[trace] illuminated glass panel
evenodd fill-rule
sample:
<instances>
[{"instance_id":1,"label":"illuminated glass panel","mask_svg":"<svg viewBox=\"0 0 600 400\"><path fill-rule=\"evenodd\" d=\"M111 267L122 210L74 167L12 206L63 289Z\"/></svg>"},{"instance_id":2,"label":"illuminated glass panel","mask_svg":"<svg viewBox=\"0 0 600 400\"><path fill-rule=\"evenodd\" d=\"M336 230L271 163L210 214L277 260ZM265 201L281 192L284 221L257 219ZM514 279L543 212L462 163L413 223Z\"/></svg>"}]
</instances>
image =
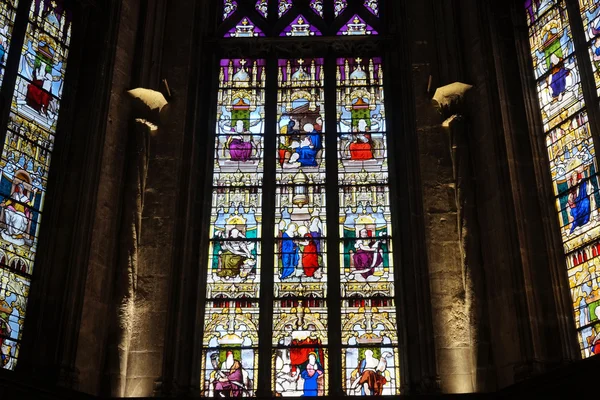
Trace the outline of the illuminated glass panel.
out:
<instances>
[{"instance_id":1,"label":"illuminated glass panel","mask_svg":"<svg viewBox=\"0 0 600 400\"><path fill-rule=\"evenodd\" d=\"M378 33L374 28L369 25L359 16L356 13L346 24L342 26L337 35L347 35L351 36L362 35L377 35Z\"/></svg>"},{"instance_id":2,"label":"illuminated glass panel","mask_svg":"<svg viewBox=\"0 0 600 400\"><path fill-rule=\"evenodd\" d=\"M273 379L272 383L275 396L292 397L325 396L328 392L328 364L327 341L328 333L326 301L318 298L284 299L275 302L274 307L273 346Z\"/></svg>"},{"instance_id":3,"label":"illuminated glass panel","mask_svg":"<svg viewBox=\"0 0 600 400\"><path fill-rule=\"evenodd\" d=\"M59 112L71 34L71 12L64 7L63 1L38 0L32 2L18 72L0 164L1 173L0 180L0 332L2 368L14 369L18 356L22 325L24 320L29 282L34 269L38 238L47 185L48 174Z\"/></svg>"},{"instance_id":4,"label":"illuminated glass panel","mask_svg":"<svg viewBox=\"0 0 600 400\"><path fill-rule=\"evenodd\" d=\"M399 395L400 380L398 338L394 299L395 293L391 217L388 180L388 164L383 83L383 73L380 59L343 58L337 61L337 101L339 172L338 176L340 212L339 216L340 242L339 249L341 270L340 275L342 306L342 346L343 384L346 394L352 396L377 395Z\"/></svg>"},{"instance_id":5,"label":"illuminated glass panel","mask_svg":"<svg viewBox=\"0 0 600 400\"><path fill-rule=\"evenodd\" d=\"M224 0L223 5L223 21L224 21L230 17L237 9L238 5L236 0Z\"/></svg>"},{"instance_id":6,"label":"illuminated glass panel","mask_svg":"<svg viewBox=\"0 0 600 400\"><path fill-rule=\"evenodd\" d=\"M321 36L321 32L315 27L308 22L308 20L301 15L295 17L292 23L285 28L280 35L281 36L301 37L314 36Z\"/></svg>"},{"instance_id":7,"label":"illuminated glass panel","mask_svg":"<svg viewBox=\"0 0 600 400\"><path fill-rule=\"evenodd\" d=\"M377 16L379 16L379 0L365 0L364 2L364 6L373 14Z\"/></svg>"},{"instance_id":8,"label":"illuminated glass panel","mask_svg":"<svg viewBox=\"0 0 600 400\"><path fill-rule=\"evenodd\" d=\"M337 17L346 9L347 5L347 0L335 0L334 3L334 11L335 17Z\"/></svg>"},{"instance_id":9,"label":"illuminated glass panel","mask_svg":"<svg viewBox=\"0 0 600 400\"><path fill-rule=\"evenodd\" d=\"M4 75L4 71L12 37L13 27L16 14L16 10L18 6L18 0L9 0L0 3L0 86L2 83Z\"/></svg>"},{"instance_id":10,"label":"illuminated glass panel","mask_svg":"<svg viewBox=\"0 0 600 400\"><path fill-rule=\"evenodd\" d=\"M600 6L600 1L596 0L580 0L581 14L588 42L590 58L592 63L596 86L600 95Z\"/></svg>"},{"instance_id":11,"label":"illuminated glass panel","mask_svg":"<svg viewBox=\"0 0 600 400\"><path fill-rule=\"evenodd\" d=\"M268 0L257 0L255 7L260 14L265 18L267 18L268 14Z\"/></svg>"},{"instance_id":12,"label":"illuminated glass panel","mask_svg":"<svg viewBox=\"0 0 600 400\"><path fill-rule=\"evenodd\" d=\"M310 6L315 13L321 17L323 17L323 0L311 0L310 5Z\"/></svg>"},{"instance_id":13,"label":"illuminated glass panel","mask_svg":"<svg viewBox=\"0 0 600 400\"><path fill-rule=\"evenodd\" d=\"M273 391L280 396L321 396L327 393L327 367L326 363L327 325L326 288L327 281L326 250L325 143L323 132L325 116L324 112L323 59L294 59L278 61L277 144L275 237L276 267L274 271L274 327L273 344L274 348Z\"/></svg>"},{"instance_id":14,"label":"illuminated glass panel","mask_svg":"<svg viewBox=\"0 0 600 400\"><path fill-rule=\"evenodd\" d=\"M205 320L201 380L202 395L210 397L231 397L252 396L256 390L258 346L258 302L260 286L262 221L262 197L264 130L265 60L225 59L220 62L212 201L206 292Z\"/></svg>"},{"instance_id":15,"label":"illuminated glass panel","mask_svg":"<svg viewBox=\"0 0 600 400\"><path fill-rule=\"evenodd\" d=\"M574 310L583 358L600 351L595 312L596 298L600 295L594 263L598 254L596 244L600 234L597 216L600 196L594 147L581 87L577 60L574 51L574 46L564 1L530 1L525 2L534 72L537 83L538 96L550 165L550 171L556 198L556 206L566 258ZM596 24L595 19L597 14L595 1L581 1L585 29L590 44L592 60L594 64L595 44L593 28Z\"/></svg>"},{"instance_id":16,"label":"illuminated glass panel","mask_svg":"<svg viewBox=\"0 0 600 400\"><path fill-rule=\"evenodd\" d=\"M225 37L243 38L256 37L261 37L265 36L261 29L256 26L249 18L243 17L240 22L228 31Z\"/></svg>"},{"instance_id":17,"label":"illuminated glass panel","mask_svg":"<svg viewBox=\"0 0 600 400\"><path fill-rule=\"evenodd\" d=\"M284 15L290 10L293 5L292 0L279 0L278 5L278 15L280 18Z\"/></svg>"},{"instance_id":18,"label":"illuminated glass panel","mask_svg":"<svg viewBox=\"0 0 600 400\"><path fill-rule=\"evenodd\" d=\"M584 103L577 63L566 10L563 3L546 11L543 15L538 17L535 24L530 27L530 42L535 74L537 81L537 90L545 131L550 130L563 121L564 117L573 115L584 107Z\"/></svg>"}]
</instances>

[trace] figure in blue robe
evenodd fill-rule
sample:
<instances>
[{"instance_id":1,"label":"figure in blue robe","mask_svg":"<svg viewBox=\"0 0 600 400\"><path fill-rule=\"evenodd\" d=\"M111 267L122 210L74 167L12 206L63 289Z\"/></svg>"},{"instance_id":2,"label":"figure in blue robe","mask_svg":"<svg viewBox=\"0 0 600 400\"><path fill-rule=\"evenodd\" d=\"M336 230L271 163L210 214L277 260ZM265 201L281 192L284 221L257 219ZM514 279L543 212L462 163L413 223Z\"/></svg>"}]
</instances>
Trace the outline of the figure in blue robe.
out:
<instances>
[{"instance_id":1,"label":"figure in blue robe","mask_svg":"<svg viewBox=\"0 0 600 400\"><path fill-rule=\"evenodd\" d=\"M582 227L588 223L590 219L590 215L591 209L590 201L587 194L587 181L583 180L580 184L578 190L577 196L573 202L569 202L571 207L571 215L573 218L573 220L570 232L571 234L578 227Z\"/></svg>"},{"instance_id":2,"label":"figure in blue robe","mask_svg":"<svg viewBox=\"0 0 600 400\"><path fill-rule=\"evenodd\" d=\"M302 167L314 167L318 166L316 158L317 154L317 150L309 146L302 146L304 147L296 148L296 152L299 156L298 161Z\"/></svg>"},{"instance_id":3,"label":"figure in blue robe","mask_svg":"<svg viewBox=\"0 0 600 400\"><path fill-rule=\"evenodd\" d=\"M284 232L282 236L281 249L282 270L280 279L285 279L293 275L298 264L299 260L298 250L297 245L294 241L293 233L295 229L291 228L292 229L288 228L288 231Z\"/></svg>"}]
</instances>

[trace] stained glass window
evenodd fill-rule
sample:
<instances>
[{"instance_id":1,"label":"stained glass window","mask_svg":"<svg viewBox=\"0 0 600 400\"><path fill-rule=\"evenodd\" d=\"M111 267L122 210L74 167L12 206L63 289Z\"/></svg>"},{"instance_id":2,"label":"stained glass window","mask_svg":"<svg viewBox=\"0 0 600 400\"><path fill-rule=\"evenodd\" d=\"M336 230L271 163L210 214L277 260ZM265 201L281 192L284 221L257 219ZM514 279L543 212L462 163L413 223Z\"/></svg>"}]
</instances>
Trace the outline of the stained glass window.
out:
<instances>
[{"instance_id":1,"label":"stained glass window","mask_svg":"<svg viewBox=\"0 0 600 400\"><path fill-rule=\"evenodd\" d=\"M236 0L224 0L223 9L223 20L225 20L229 18L237 9L237 4Z\"/></svg>"},{"instance_id":2,"label":"stained glass window","mask_svg":"<svg viewBox=\"0 0 600 400\"><path fill-rule=\"evenodd\" d=\"M590 59L577 60L572 32L565 2L561 0L527 1L525 5L534 73L537 83L537 93L546 141L550 172L553 184L556 206L567 267L580 346L583 358L600 352L600 325L596 311L597 299L600 294L595 264L600 236L600 228L597 217L600 204L600 195L594 142L592 136L581 82L580 63L591 62L596 78L596 86L599 87L598 62L600 52L597 48L598 0L580 0L581 14L586 38L588 42Z\"/></svg>"},{"instance_id":3,"label":"stained glass window","mask_svg":"<svg viewBox=\"0 0 600 400\"><path fill-rule=\"evenodd\" d=\"M211 218L209 235L210 245L207 274L206 297L201 384L205 396L218 397L225 393L251 395L255 392L257 383L256 375L257 359L261 256L262 218L262 196L265 100L265 60L223 59L220 64L216 130ZM219 379L227 375L231 379L225 383ZM234 377L239 386L231 387Z\"/></svg>"},{"instance_id":4,"label":"stained glass window","mask_svg":"<svg viewBox=\"0 0 600 400\"><path fill-rule=\"evenodd\" d=\"M337 100L339 172L339 200L340 210L339 227L341 241L339 245L342 307L342 363L345 374L343 385L347 395L395 395L399 393L399 371L398 334L394 299L395 293L391 217L388 175L388 163L383 83L383 71L380 59L344 58L337 61Z\"/></svg>"},{"instance_id":5,"label":"stained glass window","mask_svg":"<svg viewBox=\"0 0 600 400\"><path fill-rule=\"evenodd\" d=\"M225 59L220 61L213 191L209 239L201 384L204 395L212 397L254 396L258 391L278 397L325 396L343 389L348 396L399 394L399 361L389 187L382 62L380 58L332 58L279 56L275 49L271 59ZM237 24L224 23L222 31L226 37L285 37L291 42L327 35L336 36L342 21L330 26L322 17L329 14L349 19L336 40L355 34L354 42L366 41L379 22L361 2L309 0L301 5L291 0L277 0L279 24L261 30L252 22L263 23L252 8ZM249 2L261 16L267 16L269 1ZM333 334L342 338L342 347L331 348ZM273 308L260 314L257 304L265 305L265 297ZM341 314L332 315L332 292ZM333 375L344 387L329 388ZM331 321L342 328L333 333ZM259 335L259 326L272 332ZM338 112L326 113L327 104ZM256 384L269 381L268 388ZM222 45L236 42L228 39ZM327 171L337 165L339 170Z\"/></svg>"},{"instance_id":6,"label":"stained glass window","mask_svg":"<svg viewBox=\"0 0 600 400\"><path fill-rule=\"evenodd\" d=\"M18 6L18 0L11 1L5 1L0 4L0 86L2 83L6 62L12 37L14 22L16 15L16 10Z\"/></svg>"},{"instance_id":7,"label":"stained glass window","mask_svg":"<svg viewBox=\"0 0 600 400\"><path fill-rule=\"evenodd\" d=\"M279 60L277 105L278 117L276 195L276 267L274 272L275 292L273 339L274 353L273 378L274 382L273 392L280 396L322 396L327 394L327 316L326 217L324 122L323 59L295 59L291 60Z\"/></svg>"},{"instance_id":8,"label":"stained glass window","mask_svg":"<svg viewBox=\"0 0 600 400\"><path fill-rule=\"evenodd\" d=\"M31 5L17 73L0 165L1 172L0 183L0 339L1 366L6 369L14 369L17 363L31 277L35 264L39 232L47 185L48 174L61 102L71 34L71 14L61 0L34 0ZM0 4L2 31L0 37L2 41L2 63L6 59L16 4L10 1Z\"/></svg>"}]
</instances>

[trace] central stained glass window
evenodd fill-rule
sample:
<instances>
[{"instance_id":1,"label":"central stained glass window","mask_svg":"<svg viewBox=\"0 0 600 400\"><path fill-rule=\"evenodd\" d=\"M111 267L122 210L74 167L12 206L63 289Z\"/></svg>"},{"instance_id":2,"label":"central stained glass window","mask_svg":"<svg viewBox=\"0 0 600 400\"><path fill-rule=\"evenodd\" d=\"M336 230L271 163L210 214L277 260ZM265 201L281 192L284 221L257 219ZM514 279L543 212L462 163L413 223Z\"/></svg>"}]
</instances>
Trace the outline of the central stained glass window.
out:
<instances>
[{"instance_id":1,"label":"central stained glass window","mask_svg":"<svg viewBox=\"0 0 600 400\"><path fill-rule=\"evenodd\" d=\"M342 392L349 396L399 395L400 377L391 214L383 69L381 56L351 57L328 57L220 58L219 63L212 198L206 280L201 378L202 395L209 397L253 397L261 393L281 397L317 397ZM225 0L222 11L224 43L239 40L260 41L263 36L295 41L322 36L363 36L365 41L379 34L379 2L313 1L301 8L291 0L259 1L251 6L246 2ZM275 29L266 21L277 21ZM269 303L269 311L259 308Z\"/></svg>"}]
</instances>

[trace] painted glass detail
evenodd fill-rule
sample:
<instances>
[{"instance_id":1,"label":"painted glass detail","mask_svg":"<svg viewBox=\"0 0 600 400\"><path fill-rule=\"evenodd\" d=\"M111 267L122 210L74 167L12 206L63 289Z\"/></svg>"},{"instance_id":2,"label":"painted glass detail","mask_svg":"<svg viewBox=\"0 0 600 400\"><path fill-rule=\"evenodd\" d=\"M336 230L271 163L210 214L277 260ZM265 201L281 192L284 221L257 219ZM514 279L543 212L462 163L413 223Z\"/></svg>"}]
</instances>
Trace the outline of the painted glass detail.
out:
<instances>
[{"instance_id":1,"label":"painted glass detail","mask_svg":"<svg viewBox=\"0 0 600 400\"><path fill-rule=\"evenodd\" d=\"M265 36L263 32L247 17L243 17L239 23L227 32L226 37L242 38L259 37Z\"/></svg>"},{"instance_id":2,"label":"painted glass detail","mask_svg":"<svg viewBox=\"0 0 600 400\"><path fill-rule=\"evenodd\" d=\"M337 35L347 35L352 36L359 35L377 35L378 33L374 28L369 25L359 16L356 13L346 24L342 26Z\"/></svg>"},{"instance_id":3,"label":"painted glass detail","mask_svg":"<svg viewBox=\"0 0 600 400\"><path fill-rule=\"evenodd\" d=\"M223 5L223 21L227 20L237 9L238 5L236 0L224 0Z\"/></svg>"},{"instance_id":4,"label":"painted glass detail","mask_svg":"<svg viewBox=\"0 0 600 400\"><path fill-rule=\"evenodd\" d=\"M47 187L47 181L62 96L71 35L71 13L60 0L34 0L31 5L10 112L8 125L0 163L1 174L0 181L0 342L1 366L6 369L14 369L17 362L31 276L34 270L38 238Z\"/></svg>"},{"instance_id":5,"label":"painted glass detail","mask_svg":"<svg viewBox=\"0 0 600 400\"><path fill-rule=\"evenodd\" d=\"M209 253L206 289L205 324L204 328L201 385L205 397L239 397L254 396L257 384L258 330L261 259L263 155L264 140L265 60L223 59L220 64L215 147Z\"/></svg>"},{"instance_id":6,"label":"painted glass detail","mask_svg":"<svg viewBox=\"0 0 600 400\"><path fill-rule=\"evenodd\" d=\"M3 80L6 61L10 47L15 17L16 17L16 10L18 6L18 0L10 0L4 1L0 4L0 87Z\"/></svg>"},{"instance_id":7,"label":"painted glass detail","mask_svg":"<svg viewBox=\"0 0 600 400\"><path fill-rule=\"evenodd\" d=\"M306 18L300 15L294 18L293 22L284 29L280 36L304 37L309 36L321 36L321 32L315 27L308 22Z\"/></svg>"},{"instance_id":8,"label":"painted glass detail","mask_svg":"<svg viewBox=\"0 0 600 400\"><path fill-rule=\"evenodd\" d=\"M587 357L599 351L598 335L600 329L595 312L595 297L598 292L598 285L593 258L597 256L595 245L600 236L600 227L598 223L598 209L600 198L594 144L592 139L580 81L577 58L574 52L574 45L564 0L527 0L525 4L534 73L537 83L538 98L546 141L557 211L567 266L582 356ZM591 22L596 16L584 13L584 21L591 47L595 46L593 28L597 23ZM590 52L594 61L595 49ZM592 7L591 1L582 2Z\"/></svg>"},{"instance_id":9,"label":"painted glass detail","mask_svg":"<svg viewBox=\"0 0 600 400\"><path fill-rule=\"evenodd\" d=\"M341 270L340 274L342 305L342 362L344 374L343 384L346 394L354 396L375 395L399 395L400 379L397 325L396 321L394 268L392 255L393 247L388 172L387 136L385 118L383 72L380 59L343 58L337 61L337 104L339 171L338 175L340 212L339 219L340 242L339 249Z\"/></svg>"},{"instance_id":10,"label":"painted glass detail","mask_svg":"<svg viewBox=\"0 0 600 400\"><path fill-rule=\"evenodd\" d=\"M274 310L273 343L273 390L276 396L322 396L328 393L327 354L327 298L326 236L325 157L324 122L323 59L294 59L278 61L278 93L277 111L278 121L276 179L275 251L277 263L274 272Z\"/></svg>"}]
</instances>

